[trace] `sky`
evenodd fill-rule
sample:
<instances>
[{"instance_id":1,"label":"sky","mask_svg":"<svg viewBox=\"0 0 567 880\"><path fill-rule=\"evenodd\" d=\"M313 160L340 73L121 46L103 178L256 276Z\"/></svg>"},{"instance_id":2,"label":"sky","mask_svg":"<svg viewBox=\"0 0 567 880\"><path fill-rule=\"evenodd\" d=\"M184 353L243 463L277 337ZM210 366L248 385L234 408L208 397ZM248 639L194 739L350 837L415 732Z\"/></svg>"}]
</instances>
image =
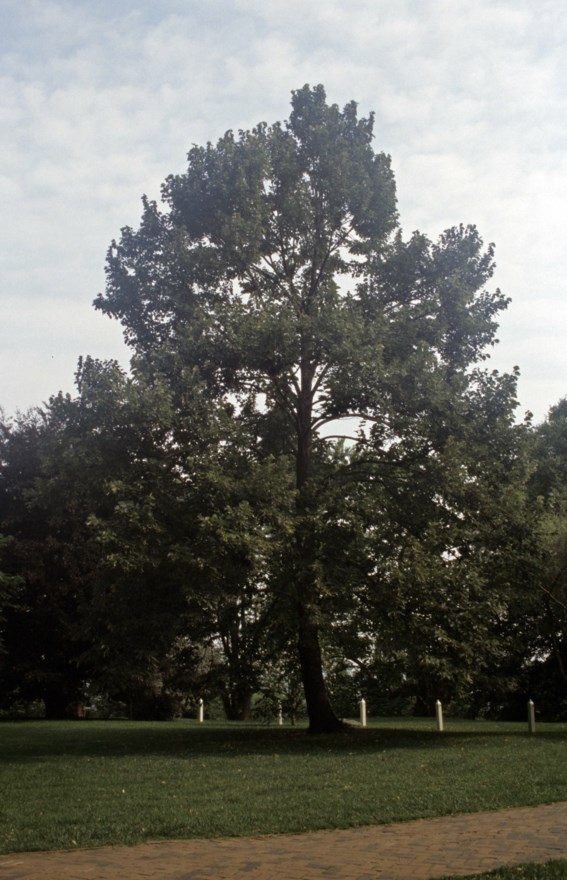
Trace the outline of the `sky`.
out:
<instances>
[{"instance_id":1,"label":"sky","mask_svg":"<svg viewBox=\"0 0 567 880\"><path fill-rule=\"evenodd\" d=\"M8 416L43 403L59 391L72 392L78 356L116 359L126 367L129 359L119 324L93 309L92 300L103 289L106 249L124 226L138 227L143 193L156 200L166 175L184 172L190 146L217 140L223 133L289 117L291 92L307 83L325 85L328 101L342 106L354 98L362 116L375 112L375 149L390 154L396 178L400 219L405 236L418 228L434 240L448 227L474 222L486 243L495 243L497 268L491 289L499 287L512 301L500 319L499 341L487 366L505 372L520 366L518 416L530 409L537 423L567 392L567 4L561 0L205 0L0 0L0 405Z\"/></svg>"}]
</instances>

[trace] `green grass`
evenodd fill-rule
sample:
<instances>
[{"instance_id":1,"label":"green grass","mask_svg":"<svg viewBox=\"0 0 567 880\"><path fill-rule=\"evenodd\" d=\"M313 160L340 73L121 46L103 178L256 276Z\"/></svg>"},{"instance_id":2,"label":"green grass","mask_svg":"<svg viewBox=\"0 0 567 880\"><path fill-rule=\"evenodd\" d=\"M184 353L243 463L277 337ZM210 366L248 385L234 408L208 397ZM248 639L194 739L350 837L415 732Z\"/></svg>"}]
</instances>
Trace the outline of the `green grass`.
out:
<instances>
[{"instance_id":1,"label":"green grass","mask_svg":"<svg viewBox=\"0 0 567 880\"><path fill-rule=\"evenodd\" d=\"M487 873L455 877L445 877L439 879L442 880L566 880L567 876L567 860L558 860L541 864L530 864L517 866L509 868L503 868Z\"/></svg>"},{"instance_id":2,"label":"green grass","mask_svg":"<svg viewBox=\"0 0 567 880\"><path fill-rule=\"evenodd\" d=\"M462 812L567 800L567 724L539 725L535 737L526 733L526 725L447 721L445 733L437 734L431 721L385 721L335 737L310 737L301 729L229 724L103 722L0 723L0 852L95 846L108 843L132 843L152 839L252 835L372 824Z\"/></svg>"}]
</instances>

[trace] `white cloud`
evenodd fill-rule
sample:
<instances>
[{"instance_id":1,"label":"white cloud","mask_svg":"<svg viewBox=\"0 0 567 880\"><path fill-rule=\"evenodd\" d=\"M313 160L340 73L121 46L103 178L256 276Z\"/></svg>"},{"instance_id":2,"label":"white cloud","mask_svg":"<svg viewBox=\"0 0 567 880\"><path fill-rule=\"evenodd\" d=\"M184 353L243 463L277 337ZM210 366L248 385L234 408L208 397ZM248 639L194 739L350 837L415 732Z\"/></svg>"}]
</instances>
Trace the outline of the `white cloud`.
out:
<instances>
[{"instance_id":1,"label":"white cloud","mask_svg":"<svg viewBox=\"0 0 567 880\"><path fill-rule=\"evenodd\" d=\"M72 0L4 0L0 88L0 192L5 208L0 219L0 306L2 310L0 400L9 410L29 405L70 384L78 354L109 355L114 345L123 358L118 328L92 310L90 303L103 284L104 250L123 224L137 224L143 191L156 198L165 175L183 169L189 145L217 139L225 130L286 117L291 89L324 81L330 99L340 104L355 97L363 114L376 110L376 148L391 152L398 181L402 227L408 232L419 226L433 237L449 224L475 221L486 239L496 241L498 269L495 281L515 300L504 317L494 363L522 366L521 394L539 416L563 394L567 363L562 344L567 328L565 305L567 149L565 141L567 9L561 0L476 0L474 4L442 0L354 0L348 5L340 0L272 0L209 0L165 0L161 3Z\"/></svg>"}]
</instances>

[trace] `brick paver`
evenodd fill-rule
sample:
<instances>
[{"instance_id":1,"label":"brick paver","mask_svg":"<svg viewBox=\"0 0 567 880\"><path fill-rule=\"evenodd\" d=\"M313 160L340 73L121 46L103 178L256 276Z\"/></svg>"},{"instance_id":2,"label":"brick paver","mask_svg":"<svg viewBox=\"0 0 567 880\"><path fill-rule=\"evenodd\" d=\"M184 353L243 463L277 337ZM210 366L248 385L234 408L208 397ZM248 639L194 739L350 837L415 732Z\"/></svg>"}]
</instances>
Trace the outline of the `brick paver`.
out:
<instances>
[{"instance_id":1,"label":"brick paver","mask_svg":"<svg viewBox=\"0 0 567 880\"><path fill-rule=\"evenodd\" d=\"M567 802L539 806L406 822L393 825L289 835L267 836L249 839L191 840L159 842L130 847L106 847L68 852L29 853L0 856L0 877L4 880L214 880L334 880L420 880L447 875L464 875L523 862L541 862L556 858L567 858Z\"/></svg>"}]
</instances>

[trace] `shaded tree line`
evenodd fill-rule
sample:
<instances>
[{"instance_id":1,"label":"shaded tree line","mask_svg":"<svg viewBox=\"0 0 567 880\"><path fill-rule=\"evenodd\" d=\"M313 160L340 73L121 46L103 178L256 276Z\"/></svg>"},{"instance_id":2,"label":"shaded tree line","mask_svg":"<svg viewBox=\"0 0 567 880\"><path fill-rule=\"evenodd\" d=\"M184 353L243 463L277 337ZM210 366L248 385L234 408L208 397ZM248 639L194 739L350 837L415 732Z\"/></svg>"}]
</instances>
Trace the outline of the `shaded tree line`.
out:
<instances>
[{"instance_id":1,"label":"shaded tree line","mask_svg":"<svg viewBox=\"0 0 567 880\"><path fill-rule=\"evenodd\" d=\"M125 701L135 717L166 716L200 694L219 694L228 718L248 718L255 694L286 701L297 712L299 681L312 732L337 730L361 691L374 711L431 711L437 697L468 714L511 712L537 686L550 716L565 713L567 523L565 519L567 452L564 401L536 428L514 423L516 372L501 375L485 366L506 298L485 288L493 273L493 252L472 226L454 227L433 242L417 231L405 240L398 220L391 161L372 147L374 116L359 119L356 104L328 105L323 86L294 91L289 121L225 136L215 145L191 148L186 173L165 180L161 207L145 198L139 229L124 228L107 253L107 287L94 306L121 322L133 355L128 376L114 362L79 361L75 395L56 395L42 408L2 424L0 455L0 692L4 705L41 698L51 718L94 692Z\"/></svg>"}]
</instances>

